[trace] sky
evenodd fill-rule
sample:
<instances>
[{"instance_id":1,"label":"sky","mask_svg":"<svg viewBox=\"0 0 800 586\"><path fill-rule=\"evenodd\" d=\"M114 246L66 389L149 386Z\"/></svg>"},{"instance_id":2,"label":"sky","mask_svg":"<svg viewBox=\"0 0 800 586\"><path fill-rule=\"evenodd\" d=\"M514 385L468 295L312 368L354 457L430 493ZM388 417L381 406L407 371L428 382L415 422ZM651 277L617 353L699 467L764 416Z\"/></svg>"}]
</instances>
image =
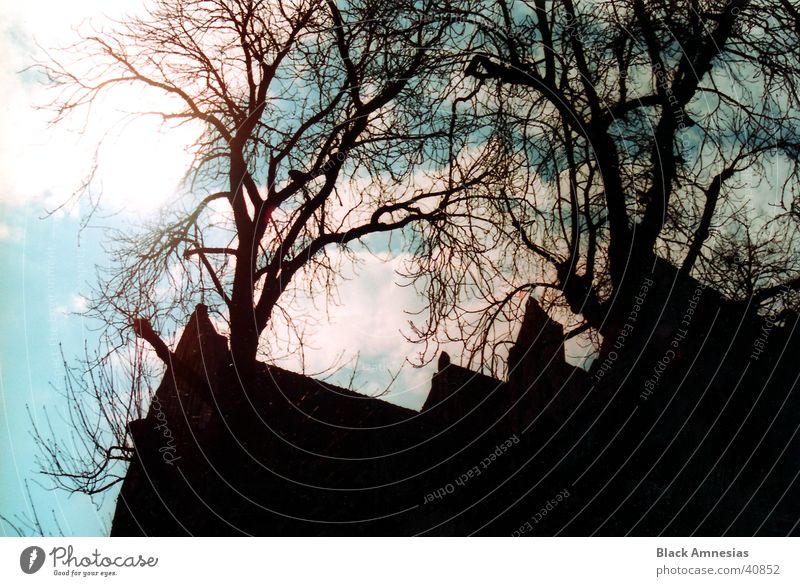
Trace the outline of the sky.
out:
<instances>
[{"instance_id":1,"label":"sky","mask_svg":"<svg viewBox=\"0 0 800 586\"><path fill-rule=\"evenodd\" d=\"M68 3L37 1L23 3L0 0L0 85L5 92L0 114L0 265L4 277L0 281L0 506L0 514L21 526L34 517L34 506L45 534L92 535L107 533L115 495L93 503L88 497L50 490L50 480L37 473L36 449L31 437L32 419L42 423L46 409L56 432L62 434L65 403L57 388L62 374L60 347L68 357L92 337L81 318L72 314L83 307L82 292L94 271L94 265L101 261L100 230L88 229L79 234L81 210L77 207L46 217L46 212L66 200L78 185L85 165L84 155L91 151L77 134L48 131L46 114L31 107L46 98L25 68L39 55L35 42L47 47L64 44L71 27L99 9L101 2L80 1ZM0 535L14 535L12 528L0 519Z\"/></svg>"},{"instance_id":2,"label":"sky","mask_svg":"<svg viewBox=\"0 0 800 586\"><path fill-rule=\"evenodd\" d=\"M61 351L69 362L95 340L91 325L79 315L97 267L107 262L102 248L107 228L158 216L159 205L174 192L190 160L182 147L190 135L179 132L163 134L146 122L123 127L104 125L116 115L115 105L103 104L94 113L95 124L85 129L75 123L48 128L49 113L35 107L47 103L50 94L27 68L43 55L41 49L67 45L74 36L73 27L119 14L119 5L96 0L15 2L0 0L0 86L5 90L0 110L0 321L0 514L18 525L34 518L34 508L45 534L107 535L116 499L116 489L94 498L53 489L50 480L38 472L37 450L31 436L33 425L44 425L48 416L56 436L69 437ZM413 408L422 407L434 368L414 369L403 363L420 349L401 337L409 317L403 310L418 310L420 302L412 288L398 286L395 271L402 259L387 252L377 256L364 253L357 273L346 272L339 293L340 305L318 312L317 340L336 340L336 344L312 342L306 356L306 372L321 372L336 362L345 366L331 381L346 384L357 367L353 388L371 394L383 389L394 372L403 367L389 400ZM100 154L103 211L81 230L87 208L86 202L64 206L86 175L97 141L104 133L108 135ZM13 529L0 518L0 535L14 535ZM125 2L125 11L136 10L138 2ZM291 360L281 365L292 368Z\"/></svg>"}]
</instances>

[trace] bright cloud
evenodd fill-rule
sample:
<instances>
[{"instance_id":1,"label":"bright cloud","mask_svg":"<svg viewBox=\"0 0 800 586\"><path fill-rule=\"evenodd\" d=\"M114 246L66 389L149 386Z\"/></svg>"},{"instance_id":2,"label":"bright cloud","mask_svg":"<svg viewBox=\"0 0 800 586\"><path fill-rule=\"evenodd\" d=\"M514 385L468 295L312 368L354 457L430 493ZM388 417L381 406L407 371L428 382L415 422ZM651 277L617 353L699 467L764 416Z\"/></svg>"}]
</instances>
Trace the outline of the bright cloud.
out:
<instances>
[{"instance_id":1,"label":"bright cloud","mask_svg":"<svg viewBox=\"0 0 800 586\"><path fill-rule=\"evenodd\" d=\"M0 241L17 241L21 239L23 235L21 228L14 226L9 225L5 223L0 223Z\"/></svg>"},{"instance_id":2,"label":"bright cloud","mask_svg":"<svg viewBox=\"0 0 800 586\"><path fill-rule=\"evenodd\" d=\"M4 90L4 106L0 111L0 199L13 205L33 203L51 209L65 203L80 186L90 170L98 142L103 141L103 147L97 153L101 168L93 183L95 193L102 192L104 207L113 211L152 212L174 193L192 159L184 148L193 142L198 129L186 128L161 133L156 119L140 119L124 125L120 123L126 113L135 110L157 110L164 105L164 98L132 91L124 93L118 92L99 102L93 110L88 126L76 118L56 128L47 128L51 113L35 107L47 104L53 97L49 90L35 80L36 73L24 70L44 55L36 44L49 50L66 46L77 39L75 27L88 22L100 22L123 12L122 7L97 0L82 0L68 3L51 0L36 0L26 3L0 3L0 21L6 23L0 36L0 82ZM124 3L126 13L141 7L144 3ZM79 215L78 207L68 210Z\"/></svg>"},{"instance_id":3,"label":"bright cloud","mask_svg":"<svg viewBox=\"0 0 800 586\"><path fill-rule=\"evenodd\" d=\"M330 379L332 383L346 385L355 370L354 389L367 394L375 394L383 391L390 382L393 374L402 369L387 398L393 402L414 408L420 408L429 390L433 367L414 368L407 362L417 357L420 347L406 340L402 333L409 333L408 321L412 318L407 312L420 310L422 302L413 288L400 286L396 270L402 266L405 257L385 253L373 255L363 252L358 254L358 267L355 272L348 268L344 270L339 281L338 302L323 308L317 300L316 308L310 301L302 308L316 325L309 332L304 353L306 373L321 373L336 365L342 368ZM296 370L300 367L299 357L293 356L279 361L280 366Z\"/></svg>"}]
</instances>

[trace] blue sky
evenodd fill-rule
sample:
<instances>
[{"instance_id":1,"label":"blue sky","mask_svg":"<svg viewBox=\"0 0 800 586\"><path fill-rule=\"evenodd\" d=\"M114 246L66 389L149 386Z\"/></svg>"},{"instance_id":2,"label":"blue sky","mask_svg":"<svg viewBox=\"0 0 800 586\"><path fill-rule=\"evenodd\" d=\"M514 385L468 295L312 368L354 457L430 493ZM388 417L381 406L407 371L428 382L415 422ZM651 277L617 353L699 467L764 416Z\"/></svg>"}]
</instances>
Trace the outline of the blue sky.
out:
<instances>
[{"instance_id":1,"label":"blue sky","mask_svg":"<svg viewBox=\"0 0 800 586\"><path fill-rule=\"evenodd\" d=\"M3 273L0 290L0 514L13 519L20 514L32 519L31 504L35 507L45 532L72 535L95 535L107 532L116 494L110 493L92 502L88 497L50 490L50 481L37 473L36 448L31 438L31 417L43 424L46 409L55 434L68 438L68 426L63 422L66 404L59 392L62 373L59 344L68 359L79 354L92 335L81 317L74 315L84 304L81 294L103 258L99 244L103 230L93 227L78 233L82 216L80 206L71 207L46 218L46 211L69 199L85 171L93 136L81 136L63 129L55 133L47 129L47 115L31 107L46 100L41 88L24 69L39 55L34 40L46 47L63 45L71 32L70 27L99 12L100 2L88 0L67 3L39 0L25 4L0 1L0 81L5 93L0 118L0 261ZM109 186L118 194L114 206L128 194L112 182ZM0 521L0 534L13 534L12 529ZM119 171L111 160L111 176ZM25 496L28 483L33 503Z\"/></svg>"},{"instance_id":2,"label":"blue sky","mask_svg":"<svg viewBox=\"0 0 800 586\"><path fill-rule=\"evenodd\" d=\"M4 324L0 342L0 513L9 518L19 514L32 515L23 482L28 481L35 506L45 531L57 532L58 524L66 535L96 535L109 525L113 495L108 494L104 505L99 500L100 510L84 495L69 495L62 491L45 490L50 481L37 474L36 449L31 439L31 424L28 411L41 422L46 408L57 434L66 431L62 420L65 404L57 389L62 371L59 348L61 343L67 356L81 348L85 338L90 337L81 318L69 315L81 306L76 294L91 271L98 248L87 236L78 248L78 223L76 218L66 216L42 221L34 206L15 207L12 211L5 204L2 208L3 223L11 233L0 241L0 256L4 277L0 290L0 323ZM10 534L11 529L3 524L2 534Z\"/></svg>"},{"instance_id":3,"label":"blue sky","mask_svg":"<svg viewBox=\"0 0 800 586\"><path fill-rule=\"evenodd\" d=\"M25 6L3 0L0 4L0 82L4 88L4 102L0 115L0 261L4 277L0 282L0 440L0 514L12 518L18 515L33 516L25 491L26 480L45 531L55 533L59 524L65 534L91 535L103 532L108 523L113 497L99 511L87 497L46 490L47 480L36 474L36 448L31 440L28 407L33 417L40 417L47 406L57 431L63 406L55 387L60 373L59 342L67 348L79 348L85 336L82 320L69 316L70 311L81 307L77 294L95 262L98 250L88 232L81 248L76 237L80 215L73 213L42 220L46 206L51 205L70 180L71 156L52 156L61 145L46 134L43 116L29 108L37 89L27 82L29 76L20 73L34 55L32 30L38 30L41 42L57 41L59 29L72 20L65 17L65 8L54 3L33 2ZM0 535L13 534L12 529L0 521ZM89 3L79 2L72 5L85 13Z\"/></svg>"}]
</instances>

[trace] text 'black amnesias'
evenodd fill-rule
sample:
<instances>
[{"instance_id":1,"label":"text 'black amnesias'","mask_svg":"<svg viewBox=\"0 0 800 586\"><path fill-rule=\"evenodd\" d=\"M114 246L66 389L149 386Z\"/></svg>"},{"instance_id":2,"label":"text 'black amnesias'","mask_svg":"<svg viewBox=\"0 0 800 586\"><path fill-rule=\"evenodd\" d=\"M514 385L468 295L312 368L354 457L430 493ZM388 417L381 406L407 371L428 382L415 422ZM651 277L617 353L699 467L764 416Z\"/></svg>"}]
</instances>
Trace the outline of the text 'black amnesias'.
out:
<instances>
[{"instance_id":1,"label":"text 'black amnesias'","mask_svg":"<svg viewBox=\"0 0 800 586\"><path fill-rule=\"evenodd\" d=\"M657 548L657 557L673 557L712 558L726 558L735 557L740 558L745 557L749 557L749 551L745 550L738 550L734 548L730 550L701 550L697 548L692 548L691 553L685 548L677 549Z\"/></svg>"}]
</instances>

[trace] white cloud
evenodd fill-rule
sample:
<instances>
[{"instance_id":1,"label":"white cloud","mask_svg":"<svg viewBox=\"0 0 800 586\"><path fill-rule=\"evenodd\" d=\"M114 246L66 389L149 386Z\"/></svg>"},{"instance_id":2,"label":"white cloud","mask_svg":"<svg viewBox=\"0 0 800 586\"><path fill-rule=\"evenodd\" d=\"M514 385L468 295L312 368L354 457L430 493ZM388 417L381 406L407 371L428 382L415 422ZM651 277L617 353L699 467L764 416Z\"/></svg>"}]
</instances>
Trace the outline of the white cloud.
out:
<instances>
[{"instance_id":1,"label":"white cloud","mask_svg":"<svg viewBox=\"0 0 800 586\"><path fill-rule=\"evenodd\" d=\"M78 294L74 294L70 297L69 304L70 310L74 312L82 312L86 310L88 305L88 299L82 295Z\"/></svg>"},{"instance_id":2,"label":"white cloud","mask_svg":"<svg viewBox=\"0 0 800 586\"><path fill-rule=\"evenodd\" d=\"M11 226L5 223L0 223L0 241L18 241L22 239L23 235L22 228L15 226Z\"/></svg>"},{"instance_id":3,"label":"white cloud","mask_svg":"<svg viewBox=\"0 0 800 586\"><path fill-rule=\"evenodd\" d=\"M34 108L53 99L49 90L35 80L35 74L22 71L44 56L36 44L49 49L66 46L78 38L74 28L87 21L99 23L108 18L140 9L144 4L140 2L110 3L99 0L81 0L73 2L57 2L53 0L36 0L26 3L0 3L0 22L5 23L0 39L0 83L4 89L4 104L0 111L0 200L15 205L32 203L50 209L66 202L79 187L90 169L97 143L110 130L105 146L99 153L102 166L94 184L96 190L102 189L104 206L113 211L154 212L174 191L192 159L183 149L196 135L197 129L186 128L159 134L155 120L141 120L124 127L116 125L123 111L133 109L157 109L160 98L128 92L100 102L92 112L92 123L86 128L76 119L49 129L50 112ZM76 206L64 211L77 215L81 210Z\"/></svg>"},{"instance_id":4,"label":"white cloud","mask_svg":"<svg viewBox=\"0 0 800 586\"><path fill-rule=\"evenodd\" d=\"M309 301L303 308L318 325L306 341L305 356L305 372L316 373L329 369L334 365L343 365L342 370L330 379L332 383L346 385L354 368L357 374L354 384L355 390L369 394L380 392L389 384L392 375L402 368L401 374L393 386L389 400L413 408L420 408L430 388L430 379L434 371L432 367L416 369L406 362L416 356L420 347L404 339L403 332L409 333L408 321L411 317L405 312L418 310L423 302L412 288L399 286L396 272L405 258L384 253L376 255L363 252L358 254L359 266L355 274L350 268L343 271L338 293L339 303L325 307L318 305L315 309ZM279 361L280 366L295 370L300 368L299 358L294 356Z\"/></svg>"}]
</instances>

